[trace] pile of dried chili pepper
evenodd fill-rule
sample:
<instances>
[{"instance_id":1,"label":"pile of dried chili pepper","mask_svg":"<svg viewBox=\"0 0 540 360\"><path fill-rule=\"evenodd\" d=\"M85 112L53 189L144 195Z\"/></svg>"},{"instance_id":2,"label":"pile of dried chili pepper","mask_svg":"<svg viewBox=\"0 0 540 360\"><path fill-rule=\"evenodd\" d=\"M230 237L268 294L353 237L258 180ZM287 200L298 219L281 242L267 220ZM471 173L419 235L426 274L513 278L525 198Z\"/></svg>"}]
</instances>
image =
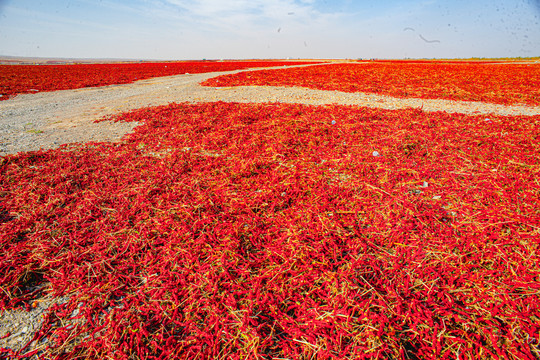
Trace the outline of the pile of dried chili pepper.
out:
<instances>
[{"instance_id":1,"label":"pile of dried chili pepper","mask_svg":"<svg viewBox=\"0 0 540 360\"><path fill-rule=\"evenodd\" d=\"M502 104L517 104L540 105L540 63L527 63L468 62L458 61L376 61L378 62L338 64L274 70L261 70L254 72L244 72L221 76L207 80L203 84L207 86L247 86L251 85L304 87L313 89L349 92L365 92L405 98L410 97L428 99L446 99L464 101L478 101Z\"/></svg>"},{"instance_id":2,"label":"pile of dried chili pepper","mask_svg":"<svg viewBox=\"0 0 540 360\"><path fill-rule=\"evenodd\" d=\"M223 71L262 67L287 66L302 64L311 64L317 62L297 61L184 61L180 62L160 62L124 63L72 64L54 65L0 65L0 100L5 100L18 94L60 90L130 83L139 80L155 77Z\"/></svg>"},{"instance_id":3,"label":"pile of dried chili pepper","mask_svg":"<svg viewBox=\"0 0 540 360\"><path fill-rule=\"evenodd\" d=\"M128 359L133 358L318 358L535 359L540 357L540 251L539 117L470 116L444 113L427 113L412 109L394 111L331 105L318 107L277 104L216 103L178 104L142 109L117 116L115 121L139 121L143 124L119 143L90 143L7 156L0 159L0 247L1 310L26 307L36 298L31 289L45 283L47 292L70 300L52 307L36 340L48 339L44 356ZM22 357L0 348L0 354Z\"/></svg>"}]
</instances>

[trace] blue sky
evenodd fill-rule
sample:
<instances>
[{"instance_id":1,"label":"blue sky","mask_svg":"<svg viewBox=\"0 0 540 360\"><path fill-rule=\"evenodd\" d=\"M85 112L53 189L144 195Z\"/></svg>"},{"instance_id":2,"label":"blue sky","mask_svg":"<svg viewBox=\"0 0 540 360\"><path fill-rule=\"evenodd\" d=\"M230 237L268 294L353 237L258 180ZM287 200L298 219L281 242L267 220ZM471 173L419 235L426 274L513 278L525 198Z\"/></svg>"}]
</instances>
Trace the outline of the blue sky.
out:
<instances>
[{"instance_id":1,"label":"blue sky","mask_svg":"<svg viewBox=\"0 0 540 360\"><path fill-rule=\"evenodd\" d=\"M0 55L40 57L165 59L172 59L319 58L402 58L521 57L540 56L540 0L437 0L411 1L295 0L74 0L70 1L48 0L0 0Z\"/></svg>"}]
</instances>

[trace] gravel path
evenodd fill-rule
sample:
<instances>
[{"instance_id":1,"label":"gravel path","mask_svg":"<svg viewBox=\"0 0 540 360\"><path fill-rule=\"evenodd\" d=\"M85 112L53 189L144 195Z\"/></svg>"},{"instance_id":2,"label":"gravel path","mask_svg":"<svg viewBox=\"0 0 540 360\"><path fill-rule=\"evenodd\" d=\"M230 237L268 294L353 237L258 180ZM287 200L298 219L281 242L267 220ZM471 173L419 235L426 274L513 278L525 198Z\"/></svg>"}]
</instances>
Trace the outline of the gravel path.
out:
<instances>
[{"instance_id":1,"label":"gravel path","mask_svg":"<svg viewBox=\"0 0 540 360\"><path fill-rule=\"evenodd\" d=\"M509 106L472 102L441 100L406 99L362 93L349 93L286 87L263 87L257 86L216 88L199 86L200 82L218 75L236 73L245 70L226 72L171 76L138 81L130 84L20 95L5 101L0 101L0 156L26 151L55 148L63 144L93 141L117 141L139 124L135 123L93 122L101 117L149 106L165 105L171 102L212 102L216 101L239 102L266 102L299 103L315 105L328 104L343 104L382 108L386 109L421 108L425 111L441 111L473 114L540 115L540 107L520 106ZM39 300L31 311L19 310L0 312L0 347L18 350L30 342L41 326L42 318L52 304L64 302L68 298L53 298L48 295ZM27 350L45 347L46 343L32 343Z\"/></svg>"},{"instance_id":2,"label":"gravel path","mask_svg":"<svg viewBox=\"0 0 540 360\"><path fill-rule=\"evenodd\" d=\"M209 102L216 101L239 102L268 102L299 103L317 105L332 103L373 107L388 109L400 109L410 107L421 108L425 111L442 111L472 114L533 115L540 114L540 107L522 106L508 106L482 103L445 100L426 100L410 98L405 99L373 94L340 92L287 87L269 87L253 86L216 88L199 86L200 82L219 75L235 73L247 70L239 70L226 72L171 76L144 80L129 84L20 95L8 100L0 102L0 156L25 151L55 148L62 144L93 141L116 141L139 124L133 123L93 122L104 116L149 106L163 105L173 102Z\"/></svg>"}]
</instances>

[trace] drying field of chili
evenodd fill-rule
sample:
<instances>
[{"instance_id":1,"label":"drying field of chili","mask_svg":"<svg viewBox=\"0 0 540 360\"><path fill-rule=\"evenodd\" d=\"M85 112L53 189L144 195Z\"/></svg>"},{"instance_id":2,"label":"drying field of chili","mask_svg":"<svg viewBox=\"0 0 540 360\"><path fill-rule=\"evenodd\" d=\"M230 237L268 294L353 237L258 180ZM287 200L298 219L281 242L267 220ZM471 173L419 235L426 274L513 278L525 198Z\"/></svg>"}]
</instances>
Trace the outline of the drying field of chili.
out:
<instances>
[{"instance_id":1,"label":"drying field of chili","mask_svg":"<svg viewBox=\"0 0 540 360\"><path fill-rule=\"evenodd\" d=\"M5 100L18 94L70 89L130 83L139 80L155 77L199 73L225 71L252 68L288 65L308 64L311 62L275 61L187 61L183 62L135 63L48 65L0 65L0 100Z\"/></svg>"},{"instance_id":2,"label":"drying field of chili","mask_svg":"<svg viewBox=\"0 0 540 360\"><path fill-rule=\"evenodd\" d=\"M265 70L223 76L207 80L203 85L212 86L247 86L251 85L296 86L324 90L334 90L346 92L365 92L400 97L410 97L430 99L446 99L466 101L478 101L502 104L517 104L540 105L540 63L523 64L488 62L416 62L383 61L377 62L338 64L281 70Z\"/></svg>"},{"instance_id":3,"label":"drying field of chili","mask_svg":"<svg viewBox=\"0 0 540 360\"><path fill-rule=\"evenodd\" d=\"M243 359L540 359L540 156L540 117L471 116L415 110L384 110L332 105L319 106L217 103L179 104L137 110L117 116L116 121L141 121L141 125L121 143L93 143L7 156L0 160L0 272L2 309L28 308L43 295L34 286L45 283L53 294L70 298L68 302L53 306L35 340L49 339L45 355L60 358L163 359ZM5 348L0 355L17 357Z\"/></svg>"}]
</instances>

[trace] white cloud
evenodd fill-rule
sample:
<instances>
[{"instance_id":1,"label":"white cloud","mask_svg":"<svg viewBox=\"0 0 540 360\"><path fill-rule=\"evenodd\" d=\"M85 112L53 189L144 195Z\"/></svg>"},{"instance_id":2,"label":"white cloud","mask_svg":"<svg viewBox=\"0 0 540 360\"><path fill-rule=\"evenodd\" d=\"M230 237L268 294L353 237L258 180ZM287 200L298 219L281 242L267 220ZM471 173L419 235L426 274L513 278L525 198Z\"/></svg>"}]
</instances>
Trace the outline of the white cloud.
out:
<instances>
[{"instance_id":1,"label":"white cloud","mask_svg":"<svg viewBox=\"0 0 540 360\"><path fill-rule=\"evenodd\" d=\"M314 0L305 0L301 1L285 0L198 0L194 1L186 0L160 0L165 2L177 16L190 22L207 25L213 30L221 30L230 31L235 33L256 32L273 26L277 28L292 25L316 25L326 19L335 17L335 14L327 14L319 12L314 6Z\"/></svg>"},{"instance_id":2,"label":"white cloud","mask_svg":"<svg viewBox=\"0 0 540 360\"><path fill-rule=\"evenodd\" d=\"M472 2L468 0L457 0L453 2L429 0L371 2L367 0L103 0L57 0L49 2L33 0L12 0L2 10L0 25L0 41L6 54L37 56L160 58L164 59L282 57L415 57L491 55L538 55L538 21L531 7L523 5L525 0L514 0L519 7L504 5L504 0ZM428 39L438 39L441 43L427 43L420 38L419 34ZM402 30L406 28L414 28L414 32Z\"/></svg>"},{"instance_id":3,"label":"white cloud","mask_svg":"<svg viewBox=\"0 0 540 360\"><path fill-rule=\"evenodd\" d=\"M275 0L271 1L261 0L198 0L194 1L186 0L165 0L170 4L180 7L196 15L206 17L212 17L216 16L221 17L233 13L241 13L259 16L273 16L277 10L280 12L285 12L293 10L299 10L307 6L297 4L293 1L287 0Z\"/></svg>"}]
</instances>

